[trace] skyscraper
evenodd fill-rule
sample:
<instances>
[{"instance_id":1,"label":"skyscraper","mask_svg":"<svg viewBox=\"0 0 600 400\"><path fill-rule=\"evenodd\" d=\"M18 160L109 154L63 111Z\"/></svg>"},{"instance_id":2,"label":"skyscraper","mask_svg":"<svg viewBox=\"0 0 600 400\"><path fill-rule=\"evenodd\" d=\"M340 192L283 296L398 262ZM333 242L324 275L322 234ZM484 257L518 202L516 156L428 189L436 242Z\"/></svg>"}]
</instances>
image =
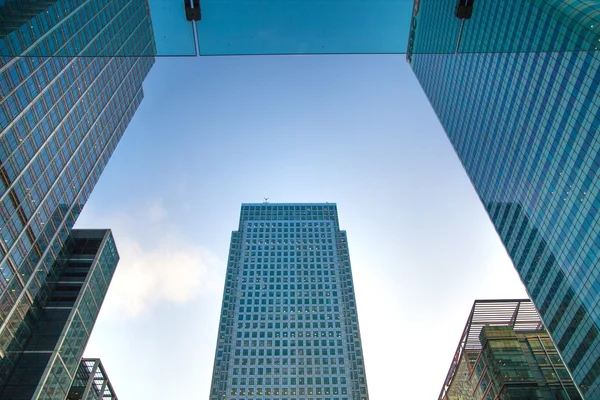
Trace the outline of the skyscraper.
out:
<instances>
[{"instance_id":1,"label":"skyscraper","mask_svg":"<svg viewBox=\"0 0 600 400\"><path fill-rule=\"evenodd\" d=\"M77 373L80 361L119 259L112 235L109 230L73 230L66 242L41 289L40 294L30 309L25 311L25 321L15 328L20 331L29 331L28 337L23 340L23 348L15 346L9 347L0 365L3 379L0 383L0 398L15 400L56 400L65 398ZM14 365L9 364L5 359L14 360Z\"/></svg>"},{"instance_id":2,"label":"skyscraper","mask_svg":"<svg viewBox=\"0 0 600 400\"><path fill-rule=\"evenodd\" d=\"M210 400L265 399L274 398L290 400L321 399L346 400L368 400L368 395L364 362L350 264L346 232L339 229L336 204L263 204L242 204L239 228L232 233L214 367Z\"/></svg>"},{"instance_id":3,"label":"skyscraper","mask_svg":"<svg viewBox=\"0 0 600 400\"><path fill-rule=\"evenodd\" d=\"M600 398L600 213L600 92L600 52L596 51L600 2L532 0L516 2L494 1L475 1L470 19L458 19L454 2L439 0L422 0L415 3L410 46L407 58L475 188L541 316L542 321L584 397L591 399ZM438 46L447 47L444 40L455 44L457 54L424 54ZM462 38L458 40L458 30L462 25Z\"/></svg>"},{"instance_id":4,"label":"skyscraper","mask_svg":"<svg viewBox=\"0 0 600 400\"><path fill-rule=\"evenodd\" d=\"M0 17L13 19L13 23L0 37L0 387L6 383L33 335L40 316L39 308L46 302L44 289L50 282L59 255L83 206L143 97L142 83L154 62L155 45L146 0L108 0L90 1L56 0L37 2L9 0L0 5ZM115 57L130 54L143 55L148 57ZM54 377L58 377L63 371L53 371Z\"/></svg>"},{"instance_id":5,"label":"skyscraper","mask_svg":"<svg viewBox=\"0 0 600 400\"><path fill-rule=\"evenodd\" d=\"M538 314L530 300L479 300L474 303L438 400L481 400L485 399L570 400L581 399L573 382L555 347L544 329Z\"/></svg>"}]
</instances>

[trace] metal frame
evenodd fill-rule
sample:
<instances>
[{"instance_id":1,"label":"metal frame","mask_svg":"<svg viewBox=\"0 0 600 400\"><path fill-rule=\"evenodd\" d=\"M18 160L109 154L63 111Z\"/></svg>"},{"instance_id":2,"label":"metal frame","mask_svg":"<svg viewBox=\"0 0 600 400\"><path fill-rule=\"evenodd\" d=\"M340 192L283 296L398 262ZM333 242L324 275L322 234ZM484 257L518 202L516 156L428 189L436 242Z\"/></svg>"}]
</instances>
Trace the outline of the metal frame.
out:
<instances>
[{"instance_id":1,"label":"metal frame","mask_svg":"<svg viewBox=\"0 0 600 400\"><path fill-rule=\"evenodd\" d=\"M96 358L82 358L76 375L84 374L87 379L87 382L83 393L80 400L85 400L95 398L90 396L91 391L97 393L101 399L112 400L119 400L115 392L103 366L100 359Z\"/></svg>"},{"instance_id":2,"label":"metal frame","mask_svg":"<svg viewBox=\"0 0 600 400\"><path fill-rule=\"evenodd\" d=\"M480 351L482 347L479 337L484 326L512 326L515 331L533 331L543 329L543 325L540 317L533 303L528 299L513 299L509 300L476 300L474 303L466 325L458 345L443 386L439 396L438 400L443 400L447 393L453 382L460 363L462 360L464 351Z\"/></svg>"}]
</instances>

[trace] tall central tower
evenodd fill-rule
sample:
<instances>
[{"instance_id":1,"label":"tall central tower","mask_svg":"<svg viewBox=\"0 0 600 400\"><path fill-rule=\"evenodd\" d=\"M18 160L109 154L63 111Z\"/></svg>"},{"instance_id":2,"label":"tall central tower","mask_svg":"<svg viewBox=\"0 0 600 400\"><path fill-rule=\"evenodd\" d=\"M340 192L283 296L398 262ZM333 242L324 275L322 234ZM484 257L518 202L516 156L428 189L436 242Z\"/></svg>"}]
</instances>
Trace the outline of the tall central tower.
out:
<instances>
[{"instance_id":1,"label":"tall central tower","mask_svg":"<svg viewBox=\"0 0 600 400\"><path fill-rule=\"evenodd\" d=\"M242 204L239 229L232 234L219 329L210 400L267 399L297 399L368 400L365 370L349 256L346 232L339 230L336 204L263 204Z\"/></svg>"}]
</instances>

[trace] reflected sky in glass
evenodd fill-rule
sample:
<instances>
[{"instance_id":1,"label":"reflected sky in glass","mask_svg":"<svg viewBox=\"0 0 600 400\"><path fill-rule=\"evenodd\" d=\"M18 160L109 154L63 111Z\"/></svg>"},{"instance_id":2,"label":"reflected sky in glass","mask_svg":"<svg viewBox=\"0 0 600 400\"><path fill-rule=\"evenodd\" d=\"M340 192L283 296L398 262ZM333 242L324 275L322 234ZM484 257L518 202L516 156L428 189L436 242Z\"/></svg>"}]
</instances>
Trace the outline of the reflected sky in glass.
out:
<instances>
[{"instance_id":1,"label":"reflected sky in glass","mask_svg":"<svg viewBox=\"0 0 600 400\"><path fill-rule=\"evenodd\" d=\"M271 0L204 0L202 4L202 19L197 25L197 30L200 55L284 54L400 54L406 50L410 18L413 6L412 0L304 0L277 1Z\"/></svg>"},{"instance_id":2,"label":"reflected sky in glass","mask_svg":"<svg viewBox=\"0 0 600 400\"><path fill-rule=\"evenodd\" d=\"M600 42L600 3L586 4L585 8L573 8L574 0L565 3L558 0L524 0L513 2L502 0L475 0L470 19L457 18L457 0L202 0L200 4L202 16L200 22L187 21L184 0L135 0L134 8L141 8L150 13L157 56L279 55L288 54L382 54L427 53L540 52L586 50L595 50ZM0 17L17 21L9 42L16 43L23 37L27 43L36 43L36 29L28 23L21 25L24 11L23 7L10 11L0 5ZM514 17L515 24L506 27L506 34L500 38L488 36L488 27L500 20L512 20L511 15L517 16L530 9L540 17L524 21ZM83 6L70 9L61 19L73 19L90 32L89 37L97 36L105 27L83 19ZM565 40L541 37L528 41L520 40L523 32L538 32L540 24L563 27L559 33ZM61 55L76 56L88 45L82 35L61 48ZM0 40L0 54L9 56L33 54L23 46L8 46ZM106 12L105 18L113 18L125 11L120 5L121 0L113 0L117 7ZM72 37L69 25L64 23L53 29L63 32L58 37ZM103 56L118 55L139 56L143 54L108 54L120 48L117 38L112 49L104 50ZM57 1L45 11L62 13L62 1ZM57 55L55 46L50 46L49 50L43 56Z\"/></svg>"}]
</instances>

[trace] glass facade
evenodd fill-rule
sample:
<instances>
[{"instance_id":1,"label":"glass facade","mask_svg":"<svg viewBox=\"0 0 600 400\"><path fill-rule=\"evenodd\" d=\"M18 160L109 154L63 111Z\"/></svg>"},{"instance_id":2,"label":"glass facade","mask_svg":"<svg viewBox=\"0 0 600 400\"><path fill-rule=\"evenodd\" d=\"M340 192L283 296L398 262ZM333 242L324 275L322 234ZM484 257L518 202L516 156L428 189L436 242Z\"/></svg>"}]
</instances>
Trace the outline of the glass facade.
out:
<instances>
[{"instance_id":1,"label":"glass facade","mask_svg":"<svg viewBox=\"0 0 600 400\"><path fill-rule=\"evenodd\" d=\"M153 56L157 53L154 32L148 2L144 0L27 0L5 0L0 5L0 19L3 27L0 31L0 57L26 56L30 57L89 56L93 57L108 56ZM193 33L190 26L191 50L194 55ZM168 14L168 7L162 7L163 14ZM162 4L166 0L155 0ZM165 40L166 33L160 37ZM177 48L185 49L181 44Z\"/></svg>"},{"instance_id":2,"label":"glass facade","mask_svg":"<svg viewBox=\"0 0 600 400\"><path fill-rule=\"evenodd\" d=\"M0 387L0 398L16 400L54 400L65 399L73 380L76 376L80 361L116 267L119 257L111 232L107 230L73 230L54 265L43 289L45 296L38 298L33 307L26 316L29 324L23 324L23 329L30 328L31 332L23 350L15 350L20 353L14 366L3 361L9 357L0 360L3 373L8 372Z\"/></svg>"},{"instance_id":3,"label":"glass facade","mask_svg":"<svg viewBox=\"0 0 600 400\"><path fill-rule=\"evenodd\" d=\"M438 400L484 400L493 399L516 400L574 400L581 399L576 387L549 336L542 326L541 321L529 300L488 300L475 302L445 383Z\"/></svg>"},{"instance_id":4,"label":"glass facade","mask_svg":"<svg viewBox=\"0 0 600 400\"><path fill-rule=\"evenodd\" d=\"M469 18L458 18L457 0L415 0L413 7L406 53L409 60L413 54L502 53L532 53L583 50L591 51L600 48L600 3L594 1L578 0L525 0L519 1L473 0Z\"/></svg>"},{"instance_id":5,"label":"glass facade","mask_svg":"<svg viewBox=\"0 0 600 400\"><path fill-rule=\"evenodd\" d=\"M407 58L486 209L553 341L585 398L600 398L600 214L600 51L481 54L419 54L418 50ZM475 2L472 18L466 21L482 40L527 42L540 37L550 41L588 43L593 30L581 31L587 22L596 30L593 19L599 16L600 3L574 0L560 2L545 0L548 4L559 7L563 4L562 13L543 15L534 5L544 3L540 1L498 2L498 7L512 7L516 4L531 4L517 13L484 8L485 2ZM438 36L437 14L450 11L435 8L436 0L422 0L415 8L417 24L413 46L417 48ZM516 28L525 20L539 21L536 29L523 31ZM591 15L585 18L578 10L584 10Z\"/></svg>"},{"instance_id":6,"label":"glass facade","mask_svg":"<svg viewBox=\"0 0 600 400\"><path fill-rule=\"evenodd\" d=\"M293 0L186 0L182 1L164 0L11 0L1 0L0 5L0 38L7 35L28 37L37 35L41 32L35 24L28 24L30 18L46 10L64 22L50 36L59 39L61 56L75 56L105 29L103 24L117 18L130 18L122 14L143 8L152 20L146 31L155 38L156 46L151 54L159 56L290 54L401 54L406 50L405 43L414 39L407 28L411 22L412 0L305 0L301 2ZM581 0L524 0L518 1L476 0L475 21L464 24L455 18L457 0L429 0L438 10L436 21L439 40L418 46L418 51L425 53L471 52L470 46L457 45L461 39L477 46L476 52L497 52L566 51L589 49L591 43L595 48L600 31L600 18L597 1ZM518 31L537 32L540 24L556 24L566 31L579 32L588 39L583 42L555 40L551 37L538 36L535 40L522 41L512 40L510 35L496 41L480 35L479 29L501 17L523 13L530 13L534 18L519 20ZM78 38L67 45L61 46L73 33L69 20L81 19L93 21L83 28L90 34L77 34ZM0 47L0 55L14 56L26 54L26 47ZM115 55L114 49L87 49L92 56ZM133 56L143 55L139 49L127 48L122 55ZM478 12L483 9L493 12L484 15ZM109 2L119 7L105 7ZM44 55L53 55L44 48Z\"/></svg>"},{"instance_id":7,"label":"glass facade","mask_svg":"<svg viewBox=\"0 0 600 400\"><path fill-rule=\"evenodd\" d=\"M118 400L111 383L100 360L101 359L86 359L81 360L79 367L68 394L65 400Z\"/></svg>"},{"instance_id":8,"label":"glass facade","mask_svg":"<svg viewBox=\"0 0 600 400\"><path fill-rule=\"evenodd\" d=\"M368 394L364 362L350 264L346 232L339 229L336 204L263 204L242 204L239 229L232 234L210 397L211 400L261 400L266 399L293 400L323 399L336 400L368 400Z\"/></svg>"},{"instance_id":9,"label":"glass facade","mask_svg":"<svg viewBox=\"0 0 600 400\"><path fill-rule=\"evenodd\" d=\"M202 0L200 3L202 11L202 19L196 23L199 55L245 55L268 54L399 54L404 51L411 11L411 0L370 1L360 0L343 0L339 1L319 0L290 1L274 0L259 1L245 0L223 1L219 0Z\"/></svg>"},{"instance_id":10,"label":"glass facade","mask_svg":"<svg viewBox=\"0 0 600 400\"><path fill-rule=\"evenodd\" d=\"M6 383L35 331L40 305L47 300L46 286L53 273L56 261L82 208L143 97L142 82L154 63L154 57L60 57L62 46L77 46L86 41L90 42L76 54L86 55L134 48L139 54L153 53L154 42L148 31L150 22L144 1L132 0L125 5L116 0L96 1L57 0L45 2L11 1L0 3L0 16L6 17L8 8L22 16L28 11L35 14L25 26L0 37L0 48L21 49L28 57L0 57L0 387ZM118 17L106 19L109 10L118 11ZM42 2L48 6L40 13ZM89 26L104 28L97 32ZM49 53L56 57L38 57ZM27 9L27 4L36 4L34 8Z\"/></svg>"}]
</instances>

